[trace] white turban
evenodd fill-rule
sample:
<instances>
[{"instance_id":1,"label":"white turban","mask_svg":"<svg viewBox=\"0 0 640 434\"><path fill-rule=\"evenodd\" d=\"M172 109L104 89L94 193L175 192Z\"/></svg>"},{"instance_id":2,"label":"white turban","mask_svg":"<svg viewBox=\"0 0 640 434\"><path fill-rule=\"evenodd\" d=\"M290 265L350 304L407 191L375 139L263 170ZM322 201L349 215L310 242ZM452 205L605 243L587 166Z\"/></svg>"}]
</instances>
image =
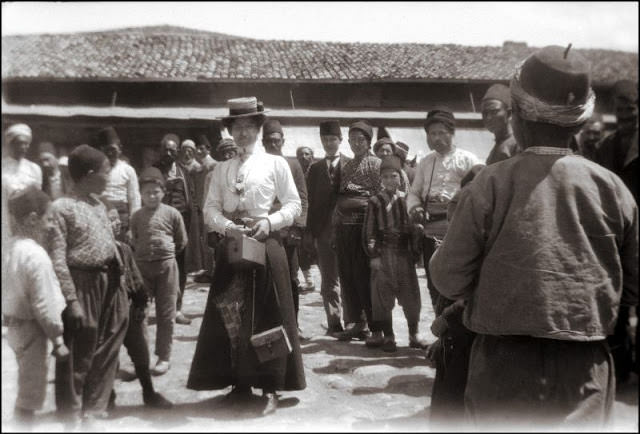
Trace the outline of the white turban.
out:
<instances>
[{"instance_id":1,"label":"white turban","mask_svg":"<svg viewBox=\"0 0 640 434\"><path fill-rule=\"evenodd\" d=\"M24 124L14 124L7 129L5 133L5 139L7 144L10 144L15 139L19 136L24 136L28 138L29 144L32 139L32 133L31 129L28 125Z\"/></svg>"}]
</instances>

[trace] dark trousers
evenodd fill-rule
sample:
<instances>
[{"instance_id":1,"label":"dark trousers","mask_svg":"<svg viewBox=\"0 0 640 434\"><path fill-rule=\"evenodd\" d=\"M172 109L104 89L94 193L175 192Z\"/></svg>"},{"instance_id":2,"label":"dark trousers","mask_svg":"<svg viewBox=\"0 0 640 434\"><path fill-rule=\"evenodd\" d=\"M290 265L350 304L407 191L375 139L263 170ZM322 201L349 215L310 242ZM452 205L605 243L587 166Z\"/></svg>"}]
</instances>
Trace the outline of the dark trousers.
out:
<instances>
[{"instance_id":1,"label":"dark trousers","mask_svg":"<svg viewBox=\"0 0 640 434\"><path fill-rule=\"evenodd\" d=\"M342 310L341 295L341 288L339 282L339 267L336 252L332 243L332 237L333 227L329 224L316 240L316 248L318 256L318 266L321 277L321 294L329 328L341 327Z\"/></svg>"},{"instance_id":2,"label":"dark trousers","mask_svg":"<svg viewBox=\"0 0 640 434\"><path fill-rule=\"evenodd\" d=\"M176 261L178 265L179 281L179 291L176 304L176 308L179 313L182 307L182 301L185 289L187 277L186 266L185 262L186 258L186 248L180 252L176 254ZM191 213L190 211L186 211L181 213L185 226L186 232L189 233Z\"/></svg>"},{"instance_id":3,"label":"dark trousers","mask_svg":"<svg viewBox=\"0 0 640 434\"><path fill-rule=\"evenodd\" d=\"M66 316L66 311L62 314L65 325L64 340L70 351L70 357L65 361L56 361L55 395L57 410L63 413L73 413L98 414L106 411L118 366L119 352L127 332L129 312L129 303L127 294L113 283L113 276L110 283L108 272L71 269L71 274L77 291L78 301L84 312L86 322L79 330L72 330Z\"/></svg>"},{"instance_id":4,"label":"dark trousers","mask_svg":"<svg viewBox=\"0 0 640 434\"><path fill-rule=\"evenodd\" d=\"M306 272L310 269L312 264L317 260L316 250L312 243L307 243L303 242L298 250L299 265L301 270ZM303 241L307 237L313 238L312 233L305 232L303 236Z\"/></svg>"},{"instance_id":5,"label":"dark trousers","mask_svg":"<svg viewBox=\"0 0 640 434\"><path fill-rule=\"evenodd\" d=\"M543 430L587 428L596 431L604 430L610 418L615 394L615 385L613 361L606 341L585 342L556 340L523 336L495 336L478 334L475 338L470 355L469 372L465 394L465 405L467 413L477 428L518 430L538 427Z\"/></svg>"},{"instance_id":6,"label":"dark trousers","mask_svg":"<svg viewBox=\"0 0 640 434\"><path fill-rule=\"evenodd\" d=\"M150 356L147 335L147 331L146 316L144 308L135 306L132 304L130 308L129 323L123 343L134 366L136 374L144 393L150 393L154 391L149 369L150 361Z\"/></svg>"},{"instance_id":7,"label":"dark trousers","mask_svg":"<svg viewBox=\"0 0 640 434\"><path fill-rule=\"evenodd\" d=\"M365 252L362 234L362 225L342 224L336 226L336 249L338 260L340 283L342 288L343 306L345 313L345 323L360 323L366 320L371 330L376 332L379 328L374 324L372 314L371 291L370 278L371 272L368 257Z\"/></svg>"},{"instance_id":8,"label":"dark trousers","mask_svg":"<svg viewBox=\"0 0 640 434\"><path fill-rule=\"evenodd\" d=\"M297 321L299 309L299 294L300 286L298 276L299 261L298 258L298 246L287 241L288 240L283 240L284 249L286 253L289 270L291 284L291 288L293 297L296 320Z\"/></svg>"},{"instance_id":9,"label":"dark trousers","mask_svg":"<svg viewBox=\"0 0 640 434\"><path fill-rule=\"evenodd\" d=\"M429 294L432 302L432 306L437 317L442 313L437 311L436 310L437 302L439 294L431 278L429 270L429 262L431 258L435 252L437 248L436 244L437 242L436 238L424 236L423 241L423 254L425 273L427 278L427 282Z\"/></svg>"},{"instance_id":10,"label":"dark trousers","mask_svg":"<svg viewBox=\"0 0 640 434\"><path fill-rule=\"evenodd\" d=\"M629 306L620 306L617 320L613 335L609 336L607 339L613 358L615 365L615 372L617 380L624 383L629 377L633 369L633 342L629 332L629 328L630 310Z\"/></svg>"}]
</instances>

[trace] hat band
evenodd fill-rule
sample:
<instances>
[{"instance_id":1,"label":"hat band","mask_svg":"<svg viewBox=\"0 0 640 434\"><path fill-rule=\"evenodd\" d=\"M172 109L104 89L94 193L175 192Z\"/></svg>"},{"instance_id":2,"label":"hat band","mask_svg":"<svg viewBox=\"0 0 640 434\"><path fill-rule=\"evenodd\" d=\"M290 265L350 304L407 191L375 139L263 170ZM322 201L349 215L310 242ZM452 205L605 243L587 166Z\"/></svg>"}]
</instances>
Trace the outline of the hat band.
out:
<instances>
[{"instance_id":1,"label":"hat band","mask_svg":"<svg viewBox=\"0 0 640 434\"><path fill-rule=\"evenodd\" d=\"M250 108L231 108L229 111L229 116L235 116L251 114L261 114L262 112L257 110L255 106Z\"/></svg>"},{"instance_id":2,"label":"hat band","mask_svg":"<svg viewBox=\"0 0 640 434\"><path fill-rule=\"evenodd\" d=\"M524 61L517 68L510 84L512 101L517 105L519 117L529 121L547 123L563 127L573 127L580 126L592 116L595 106L595 94L590 87L586 102L584 104L572 105L557 105L549 104L531 95L524 90L520 83L520 73Z\"/></svg>"}]
</instances>

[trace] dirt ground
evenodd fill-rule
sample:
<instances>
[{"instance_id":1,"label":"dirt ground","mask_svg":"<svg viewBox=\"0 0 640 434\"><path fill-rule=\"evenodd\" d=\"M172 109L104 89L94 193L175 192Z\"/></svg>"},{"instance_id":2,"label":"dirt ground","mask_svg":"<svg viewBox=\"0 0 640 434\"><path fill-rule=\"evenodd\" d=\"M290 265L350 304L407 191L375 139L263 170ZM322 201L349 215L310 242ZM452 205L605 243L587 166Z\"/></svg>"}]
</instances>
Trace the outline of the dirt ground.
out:
<instances>
[{"instance_id":1,"label":"dirt ground","mask_svg":"<svg viewBox=\"0 0 640 434\"><path fill-rule=\"evenodd\" d=\"M429 431L429 415L430 397L435 370L427 366L422 350L408 348L407 326L400 307L394 309L394 326L398 347L398 353L386 353L380 350L366 348L363 342L344 343L325 336L326 320L319 291L319 270L315 266L311 269L318 289L301 295L299 316L302 329L311 339L301 343L307 383L305 391L281 393L279 411L266 417L260 415L265 402L257 390L252 401L242 406L225 404L222 397L231 390L196 392L185 388L208 292L208 284L188 283L183 310L193 320L191 326L176 325L170 372L154 379L155 388L176 404L172 410L151 410L144 407L139 383L116 380L117 406L108 419L97 423L94 429L113 432L160 431L246 431L325 431ZM14 355L7 343L3 327L2 350L2 431L14 430L11 420L16 393L17 368ZM638 378L634 375L630 383L618 389L612 431L638 431ZM54 417L53 364L51 360L47 398L34 431L65 431L66 427ZM427 291L424 269L418 270L422 297L421 332L430 341L436 340L429 330L433 315ZM155 313L152 305L149 311L149 341L153 353L155 338ZM120 353L121 369L134 370L124 347ZM461 430L456 426L451 426L451 430Z\"/></svg>"}]
</instances>

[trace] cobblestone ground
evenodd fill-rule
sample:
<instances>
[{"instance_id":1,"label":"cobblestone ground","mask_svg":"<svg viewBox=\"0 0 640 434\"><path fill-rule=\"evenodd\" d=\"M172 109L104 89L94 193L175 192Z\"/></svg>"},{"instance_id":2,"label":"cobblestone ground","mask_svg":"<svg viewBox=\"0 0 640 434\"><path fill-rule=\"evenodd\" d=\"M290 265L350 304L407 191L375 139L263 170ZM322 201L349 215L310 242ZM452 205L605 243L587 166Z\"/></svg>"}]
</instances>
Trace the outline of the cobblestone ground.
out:
<instances>
[{"instance_id":1,"label":"cobblestone ground","mask_svg":"<svg viewBox=\"0 0 640 434\"><path fill-rule=\"evenodd\" d=\"M176 404L172 410L151 410L144 407L139 383L116 380L117 406L108 420L98 422L93 429L105 431L248 431L428 431L430 396L435 371L426 364L422 351L408 348L407 326L400 307L394 309L394 326L399 352L390 354L377 349L367 349L362 342L343 343L325 336L326 320L319 291L319 274L316 266L311 269L318 290L301 294L299 318L304 334L312 338L301 343L307 383L305 391L282 393L278 412L266 417L260 415L265 402L258 394L247 404L230 406L221 399L230 390L197 392L186 389L185 385L201 323L208 290L208 284L188 283L183 310L193 320L190 326L176 325L170 372L154 379L155 388ZM13 405L16 395L16 364L14 355L7 343L3 328L2 349L2 431L12 430ZM638 431L638 381L635 375L630 383L619 389L615 406L614 431ZM66 427L56 420L53 392L53 362L51 362L47 398L34 431L64 431ZM422 297L421 330L427 341L436 340L429 330L433 315L426 287L423 269L418 269ZM152 305L149 311L149 341L153 353L155 337L155 313ZM134 370L124 348L120 355L121 369Z\"/></svg>"}]
</instances>

